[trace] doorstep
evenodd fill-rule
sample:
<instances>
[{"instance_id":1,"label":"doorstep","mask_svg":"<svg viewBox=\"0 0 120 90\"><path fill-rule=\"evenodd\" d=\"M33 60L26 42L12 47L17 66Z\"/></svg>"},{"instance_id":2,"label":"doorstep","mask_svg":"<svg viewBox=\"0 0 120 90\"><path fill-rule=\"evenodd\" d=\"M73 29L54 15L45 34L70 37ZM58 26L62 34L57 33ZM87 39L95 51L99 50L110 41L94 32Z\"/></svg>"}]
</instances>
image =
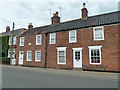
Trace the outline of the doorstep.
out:
<instances>
[{"instance_id":1,"label":"doorstep","mask_svg":"<svg viewBox=\"0 0 120 90\"><path fill-rule=\"evenodd\" d=\"M83 71L83 68L73 68L73 70L78 71Z\"/></svg>"}]
</instances>

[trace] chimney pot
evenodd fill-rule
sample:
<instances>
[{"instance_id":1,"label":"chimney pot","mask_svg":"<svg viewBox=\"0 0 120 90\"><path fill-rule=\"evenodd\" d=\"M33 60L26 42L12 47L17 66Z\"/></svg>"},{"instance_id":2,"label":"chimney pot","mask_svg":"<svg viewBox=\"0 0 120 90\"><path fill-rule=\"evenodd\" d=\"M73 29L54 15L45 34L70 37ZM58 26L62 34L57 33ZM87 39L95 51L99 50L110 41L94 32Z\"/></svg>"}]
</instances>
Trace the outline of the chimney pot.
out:
<instances>
[{"instance_id":1,"label":"chimney pot","mask_svg":"<svg viewBox=\"0 0 120 90\"><path fill-rule=\"evenodd\" d=\"M10 26L7 26L6 28L6 32L9 32L10 30Z\"/></svg>"},{"instance_id":2,"label":"chimney pot","mask_svg":"<svg viewBox=\"0 0 120 90\"><path fill-rule=\"evenodd\" d=\"M83 3L83 8L86 8L86 3Z\"/></svg>"},{"instance_id":3,"label":"chimney pot","mask_svg":"<svg viewBox=\"0 0 120 90\"><path fill-rule=\"evenodd\" d=\"M33 28L33 26L31 22L30 22L28 26L28 30L29 29Z\"/></svg>"},{"instance_id":4,"label":"chimney pot","mask_svg":"<svg viewBox=\"0 0 120 90\"><path fill-rule=\"evenodd\" d=\"M58 16L58 12L56 12L56 16Z\"/></svg>"}]
</instances>

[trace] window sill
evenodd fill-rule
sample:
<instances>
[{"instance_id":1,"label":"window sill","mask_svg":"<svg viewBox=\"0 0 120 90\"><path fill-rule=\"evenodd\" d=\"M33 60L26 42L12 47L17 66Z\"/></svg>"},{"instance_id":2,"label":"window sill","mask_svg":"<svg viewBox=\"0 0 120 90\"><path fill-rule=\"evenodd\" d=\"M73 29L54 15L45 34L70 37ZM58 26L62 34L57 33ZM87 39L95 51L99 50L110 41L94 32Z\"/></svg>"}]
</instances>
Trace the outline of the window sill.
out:
<instances>
[{"instance_id":1,"label":"window sill","mask_svg":"<svg viewBox=\"0 0 120 90\"><path fill-rule=\"evenodd\" d=\"M101 63L89 63L92 65L101 65Z\"/></svg>"},{"instance_id":2,"label":"window sill","mask_svg":"<svg viewBox=\"0 0 120 90\"><path fill-rule=\"evenodd\" d=\"M25 46L21 46L19 47L23 47Z\"/></svg>"},{"instance_id":3,"label":"window sill","mask_svg":"<svg viewBox=\"0 0 120 90\"><path fill-rule=\"evenodd\" d=\"M27 60L27 62L31 62L33 60Z\"/></svg>"},{"instance_id":4,"label":"window sill","mask_svg":"<svg viewBox=\"0 0 120 90\"><path fill-rule=\"evenodd\" d=\"M62 65L66 65L66 63L58 63L56 64Z\"/></svg>"},{"instance_id":5,"label":"window sill","mask_svg":"<svg viewBox=\"0 0 120 90\"><path fill-rule=\"evenodd\" d=\"M37 62L41 62L41 59L40 61L36 60L34 61Z\"/></svg>"},{"instance_id":6,"label":"window sill","mask_svg":"<svg viewBox=\"0 0 120 90\"><path fill-rule=\"evenodd\" d=\"M76 43L76 41L72 42L72 41L68 43Z\"/></svg>"},{"instance_id":7,"label":"window sill","mask_svg":"<svg viewBox=\"0 0 120 90\"><path fill-rule=\"evenodd\" d=\"M43 45L41 44L35 44L38 45Z\"/></svg>"},{"instance_id":8,"label":"window sill","mask_svg":"<svg viewBox=\"0 0 120 90\"><path fill-rule=\"evenodd\" d=\"M94 39L94 41L103 41L105 39Z\"/></svg>"},{"instance_id":9,"label":"window sill","mask_svg":"<svg viewBox=\"0 0 120 90\"><path fill-rule=\"evenodd\" d=\"M57 43L48 43L53 45Z\"/></svg>"}]
</instances>

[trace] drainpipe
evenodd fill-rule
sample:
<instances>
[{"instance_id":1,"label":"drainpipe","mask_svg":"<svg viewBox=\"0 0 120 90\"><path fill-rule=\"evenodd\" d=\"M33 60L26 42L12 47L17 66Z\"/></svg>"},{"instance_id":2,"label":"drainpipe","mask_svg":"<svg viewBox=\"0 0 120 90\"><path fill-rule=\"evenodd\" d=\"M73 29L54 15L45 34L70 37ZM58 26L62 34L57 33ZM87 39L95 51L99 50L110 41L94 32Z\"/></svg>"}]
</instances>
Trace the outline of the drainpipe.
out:
<instances>
[{"instance_id":1,"label":"drainpipe","mask_svg":"<svg viewBox=\"0 0 120 90\"><path fill-rule=\"evenodd\" d=\"M15 25L13 21L13 24L12 33L11 37L12 35L12 41L11 46L13 46L13 39L14 35L13 37L14 25ZM11 62L13 58L12 59L13 52L13 48L11 48L10 61L10 65L11 63Z\"/></svg>"},{"instance_id":2,"label":"drainpipe","mask_svg":"<svg viewBox=\"0 0 120 90\"><path fill-rule=\"evenodd\" d=\"M48 33L45 33L46 38L45 47L45 69L47 66L47 54L48 42Z\"/></svg>"}]
</instances>

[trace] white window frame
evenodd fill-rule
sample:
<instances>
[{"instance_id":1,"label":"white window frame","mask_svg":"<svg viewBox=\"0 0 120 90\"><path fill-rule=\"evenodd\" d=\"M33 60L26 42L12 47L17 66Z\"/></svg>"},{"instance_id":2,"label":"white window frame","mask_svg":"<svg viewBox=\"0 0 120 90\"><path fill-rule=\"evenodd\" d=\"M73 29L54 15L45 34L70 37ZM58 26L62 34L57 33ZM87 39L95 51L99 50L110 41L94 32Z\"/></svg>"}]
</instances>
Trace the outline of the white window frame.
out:
<instances>
[{"instance_id":1,"label":"white window frame","mask_svg":"<svg viewBox=\"0 0 120 90\"><path fill-rule=\"evenodd\" d=\"M52 33L50 33L50 42L48 43L53 44L57 43L56 42L56 33ZM52 35L54 34L55 36L55 42L52 43L51 40L52 42Z\"/></svg>"},{"instance_id":2,"label":"white window frame","mask_svg":"<svg viewBox=\"0 0 120 90\"><path fill-rule=\"evenodd\" d=\"M102 46L88 46L89 50L89 56L90 64L97 65L101 65L102 64L101 55L101 50ZM100 63L92 63L91 60L91 50L95 50L93 49L99 49L100 57Z\"/></svg>"},{"instance_id":3,"label":"white window frame","mask_svg":"<svg viewBox=\"0 0 120 90\"><path fill-rule=\"evenodd\" d=\"M32 51L27 51L27 61L32 61ZM28 59L28 53L31 52L31 60Z\"/></svg>"},{"instance_id":4,"label":"white window frame","mask_svg":"<svg viewBox=\"0 0 120 90\"><path fill-rule=\"evenodd\" d=\"M9 45L12 45L12 37L13 37L13 45L17 44L16 43L16 38L17 37L13 36L9 36Z\"/></svg>"},{"instance_id":5,"label":"white window frame","mask_svg":"<svg viewBox=\"0 0 120 90\"><path fill-rule=\"evenodd\" d=\"M36 45L41 45L42 44L42 35L37 35L36 36ZM40 36L41 38L40 37L41 41L40 43L37 42L38 38L38 36Z\"/></svg>"},{"instance_id":6,"label":"white window frame","mask_svg":"<svg viewBox=\"0 0 120 90\"><path fill-rule=\"evenodd\" d=\"M40 62L41 60L41 51L35 51L35 60L36 62ZM37 52L40 52L40 60L37 59Z\"/></svg>"},{"instance_id":7,"label":"white window frame","mask_svg":"<svg viewBox=\"0 0 120 90\"><path fill-rule=\"evenodd\" d=\"M77 42L77 39L76 30L72 30L70 31L69 32L69 43L73 43ZM70 39L71 35L70 33L73 31L75 32L75 41L71 41L71 37Z\"/></svg>"},{"instance_id":8,"label":"white window frame","mask_svg":"<svg viewBox=\"0 0 120 90\"><path fill-rule=\"evenodd\" d=\"M20 37L20 46L24 46L25 40L25 37ZM24 42L22 45L21 43L21 39L24 39L23 43Z\"/></svg>"},{"instance_id":9,"label":"white window frame","mask_svg":"<svg viewBox=\"0 0 120 90\"><path fill-rule=\"evenodd\" d=\"M13 38L13 45L17 44L16 43L16 39L17 39L15 35Z\"/></svg>"},{"instance_id":10,"label":"white window frame","mask_svg":"<svg viewBox=\"0 0 120 90\"><path fill-rule=\"evenodd\" d=\"M68 47L57 47L57 64L61 64L65 65L66 63L66 48ZM65 63L60 63L59 60L59 51L64 51L65 53Z\"/></svg>"},{"instance_id":11,"label":"white window frame","mask_svg":"<svg viewBox=\"0 0 120 90\"><path fill-rule=\"evenodd\" d=\"M12 41L12 36L9 36L9 45L13 44L11 43Z\"/></svg>"},{"instance_id":12,"label":"white window frame","mask_svg":"<svg viewBox=\"0 0 120 90\"><path fill-rule=\"evenodd\" d=\"M104 31L104 27L102 26L98 26L100 27L94 27L93 30L94 37L94 41L97 41L104 40ZM102 28L102 36L103 38L101 39L96 39L95 34L95 29L99 29L97 28Z\"/></svg>"}]
</instances>

